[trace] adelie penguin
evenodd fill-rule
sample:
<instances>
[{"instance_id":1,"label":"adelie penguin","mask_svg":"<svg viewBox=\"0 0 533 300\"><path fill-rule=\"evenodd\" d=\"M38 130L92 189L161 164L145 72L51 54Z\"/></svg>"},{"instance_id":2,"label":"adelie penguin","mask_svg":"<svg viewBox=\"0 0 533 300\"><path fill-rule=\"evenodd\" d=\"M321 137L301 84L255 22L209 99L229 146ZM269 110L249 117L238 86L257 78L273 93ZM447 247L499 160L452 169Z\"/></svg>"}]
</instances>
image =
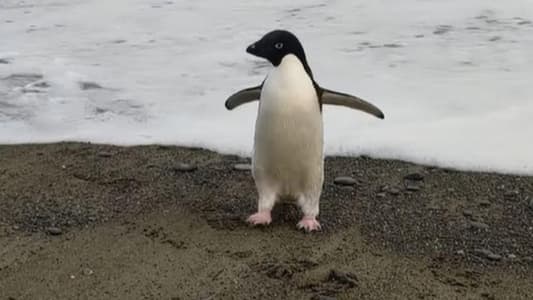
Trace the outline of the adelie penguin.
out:
<instances>
[{"instance_id":1,"label":"adelie penguin","mask_svg":"<svg viewBox=\"0 0 533 300\"><path fill-rule=\"evenodd\" d=\"M259 99L259 106L255 130L252 171L258 193L258 210L247 219L249 223L255 225L271 223L271 210L280 197L294 199L302 210L303 216L296 227L309 231L320 230L320 224L316 219L319 213L319 203L324 177L324 167L322 105L339 105L361 110L382 119L385 115L377 107L357 97L323 88L316 83L307 61L303 47L295 35L285 30L276 30L268 33L245 50L249 53L268 60L274 66L262 84L242 90L230 96L225 103L226 108L230 110L238 106Z\"/></svg>"}]
</instances>

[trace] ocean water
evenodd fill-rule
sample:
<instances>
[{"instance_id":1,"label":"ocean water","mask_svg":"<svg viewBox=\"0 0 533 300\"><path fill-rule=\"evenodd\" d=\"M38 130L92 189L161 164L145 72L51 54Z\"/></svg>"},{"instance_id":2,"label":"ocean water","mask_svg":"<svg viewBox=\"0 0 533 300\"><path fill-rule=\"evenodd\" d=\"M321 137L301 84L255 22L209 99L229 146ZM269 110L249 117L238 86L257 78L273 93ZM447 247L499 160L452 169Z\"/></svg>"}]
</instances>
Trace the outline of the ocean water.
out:
<instances>
[{"instance_id":1,"label":"ocean water","mask_svg":"<svg viewBox=\"0 0 533 300\"><path fill-rule=\"evenodd\" d=\"M331 155L367 155L378 158L391 158L461 169L523 174L533 174L533 0L493 1L479 0L285 1L256 1L44 0L1 0L0 8L0 143L7 144L36 142L83 141L129 145L160 143L164 144L200 146L226 153L250 155L257 104L250 104L231 111L224 110L224 100L234 91L260 83L269 71L268 63L244 53L246 46L272 29L283 28L293 31L302 41L317 81L324 87L358 95L381 108L387 117L383 120L346 108L326 107L324 111L326 154Z\"/></svg>"}]
</instances>

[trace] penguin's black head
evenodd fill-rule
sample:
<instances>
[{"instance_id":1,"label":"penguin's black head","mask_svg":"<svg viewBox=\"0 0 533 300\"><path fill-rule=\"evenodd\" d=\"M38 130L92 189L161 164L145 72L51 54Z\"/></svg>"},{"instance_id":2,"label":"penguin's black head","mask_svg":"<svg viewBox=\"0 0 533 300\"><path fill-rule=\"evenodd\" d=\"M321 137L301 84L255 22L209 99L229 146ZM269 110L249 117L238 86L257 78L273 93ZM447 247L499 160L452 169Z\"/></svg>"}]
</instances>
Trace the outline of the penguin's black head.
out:
<instances>
[{"instance_id":1,"label":"penguin's black head","mask_svg":"<svg viewBox=\"0 0 533 300\"><path fill-rule=\"evenodd\" d=\"M256 56L264 58L271 62L274 66L278 66L285 55L289 54L293 54L298 57L303 64L307 66L304 50L301 44L295 35L288 31L282 30L275 30L266 34L259 40L249 46L246 50L249 53Z\"/></svg>"}]
</instances>

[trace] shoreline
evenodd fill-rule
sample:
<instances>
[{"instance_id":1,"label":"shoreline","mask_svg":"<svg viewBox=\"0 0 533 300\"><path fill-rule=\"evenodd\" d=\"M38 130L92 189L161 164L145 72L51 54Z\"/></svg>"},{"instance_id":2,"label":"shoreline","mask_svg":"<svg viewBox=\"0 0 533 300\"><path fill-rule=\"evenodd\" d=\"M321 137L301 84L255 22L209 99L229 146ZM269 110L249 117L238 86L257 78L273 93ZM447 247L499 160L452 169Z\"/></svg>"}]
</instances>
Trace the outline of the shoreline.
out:
<instances>
[{"instance_id":1,"label":"shoreline","mask_svg":"<svg viewBox=\"0 0 533 300\"><path fill-rule=\"evenodd\" d=\"M156 145L142 146L118 146L71 142L48 144L0 145L0 242L12 250L0 254L0 284L7 287L8 296L23 299L20 288L32 276L46 278L27 295L59 295L76 298L80 292L100 298L109 298L105 290L118 298L140 298L147 290L145 285L156 282L164 287L150 297L200 298L206 290L198 282L186 288L191 269L199 270L194 278L210 287L215 298L231 299L253 295L273 299L280 296L308 298L320 295L348 299L356 297L367 299L382 299L395 295L405 298L424 296L433 299L464 297L478 299L510 297L521 299L533 291L533 177L447 169L393 160L374 159L367 157L326 157L324 191L321 198L319 219L324 228L321 233L307 235L295 229L300 211L292 204L277 205L273 214L273 224L265 228L251 228L243 221L255 208L255 188L249 171L235 169L235 164L249 163L249 159L233 155L223 155L203 149ZM69 273L86 259L97 276L80 275L84 282L69 279ZM57 271L63 286L55 286L45 274L51 267ZM113 257L132 254L132 259L124 266L112 266ZM266 285L268 291L249 288L241 291L234 289L235 281L244 286ZM113 294L113 286L120 283L140 286ZM334 182L338 176L351 176L353 185L339 185ZM211 281L211 276L220 270L229 281ZM176 289L176 282L163 280L166 276L182 279L182 290ZM173 261L174 268L165 268L161 255ZM178 268L183 259L189 261L187 270ZM335 279L332 269L342 273L345 279ZM163 268L164 277L149 273ZM65 266L56 263L59 256L67 262ZM143 265L144 260L152 261L155 266ZM137 250L128 248L132 240Z\"/></svg>"}]
</instances>

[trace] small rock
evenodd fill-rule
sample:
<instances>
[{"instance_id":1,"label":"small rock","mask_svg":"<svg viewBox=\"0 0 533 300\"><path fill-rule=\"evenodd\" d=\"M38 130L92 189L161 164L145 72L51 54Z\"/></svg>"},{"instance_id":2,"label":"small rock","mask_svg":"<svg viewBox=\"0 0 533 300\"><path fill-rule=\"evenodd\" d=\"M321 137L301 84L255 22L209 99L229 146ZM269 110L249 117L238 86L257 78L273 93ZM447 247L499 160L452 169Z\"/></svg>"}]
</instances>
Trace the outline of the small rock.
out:
<instances>
[{"instance_id":1,"label":"small rock","mask_svg":"<svg viewBox=\"0 0 533 300\"><path fill-rule=\"evenodd\" d=\"M502 258L502 256L501 255L492 253L492 254L487 255L487 258L490 260L496 261L500 261Z\"/></svg>"},{"instance_id":2,"label":"small rock","mask_svg":"<svg viewBox=\"0 0 533 300\"><path fill-rule=\"evenodd\" d=\"M386 197L386 193L382 192L380 193L379 193L376 195L378 199L379 198L385 198Z\"/></svg>"},{"instance_id":3,"label":"small rock","mask_svg":"<svg viewBox=\"0 0 533 300\"><path fill-rule=\"evenodd\" d=\"M424 176L420 173L416 172L415 173L411 173L405 176L404 177L405 180L420 181L424 180Z\"/></svg>"},{"instance_id":4,"label":"small rock","mask_svg":"<svg viewBox=\"0 0 533 300\"><path fill-rule=\"evenodd\" d=\"M456 253L456 254L461 256L465 256L465 251L463 250L458 250Z\"/></svg>"},{"instance_id":5,"label":"small rock","mask_svg":"<svg viewBox=\"0 0 533 300\"><path fill-rule=\"evenodd\" d=\"M84 268L82 271L83 275L88 276L92 275L93 273L94 275L94 271L88 268Z\"/></svg>"},{"instance_id":6,"label":"small rock","mask_svg":"<svg viewBox=\"0 0 533 300\"><path fill-rule=\"evenodd\" d=\"M482 230L487 230L489 229L489 225L485 223L476 221L471 221L469 224L471 229L472 228Z\"/></svg>"},{"instance_id":7,"label":"small rock","mask_svg":"<svg viewBox=\"0 0 533 300\"><path fill-rule=\"evenodd\" d=\"M433 30L433 34L440 35L444 34L452 30L452 26L448 25L438 25L434 31Z\"/></svg>"},{"instance_id":8,"label":"small rock","mask_svg":"<svg viewBox=\"0 0 533 300\"><path fill-rule=\"evenodd\" d=\"M474 255L475 254L478 256L489 259L489 260L498 261L502 259L502 256L498 254L496 254L491 251L487 249L475 249L474 251Z\"/></svg>"},{"instance_id":9,"label":"small rock","mask_svg":"<svg viewBox=\"0 0 533 300\"><path fill-rule=\"evenodd\" d=\"M452 193L454 193L456 191L455 188L449 188L448 187L447 192Z\"/></svg>"},{"instance_id":10,"label":"small rock","mask_svg":"<svg viewBox=\"0 0 533 300\"><path fill-rule=\"evenodd\" d=\"M49 83L45 81L40 81L42 82L39 82L35 84L33 84L34 87L43 88L49 88L50 86L50 84Z\"/></svg>"},{"instance_id":11,"label":"small rock","mask_svg":"<svg viewBox=\"0 0 533 300\"><path fill-rule=\"evenodd\" d=\"M353 178L349 176L339 176L334 179L334 183L338 185L356 185L357 183L357 181Z\"/></svg>"},{"instance_id":12,"label":"small rock","mask_svg":"<svg viewBox=\"0 0 533 300\"><path fill-rule=\"evenodd\" d=\"M96 154L100 157L107 158L112 156L112 153L103 151L99 152Z\"/></svg>"},{"instance_id":13,"label":"small rock","mask_svg":"<svg viewBox=\"0 0 533 300\"><path fill-rule=\"evenodd\" d=\"M329 296L323 295L315 295L310 299L313 300L335 300L338 298Z\"/></svg>"},{"instance_id":14,"label":"small rock","mask_svg":"<svg viewBox=\"0 0 533 300\"><path fill-rule=\"evenodd\" d=\"M402 47L402 45L393 43L387 43L389 44L384 44L383 47L392 48L398 48Z\"/></svg>"},{"instance_id":15,"label":"small rock","mask_svg":"<svg viewBox=\"0 0 533 300\"><path fill-rule=\"evenodd\" d=\"M473 216L473 212L470 210L466 209L463 211L463 215L466 217L471 217Z\"/></svg>"},{"instance_id":16,"label":"small rock","mask_svg":"<svg viewBox=\"0 0 533 300\"><path fill-rule=\"evenodd\" d=\"M104 88L100 85L96 83L92 82L79 82L80 89L83 90L100 89Z\"/></svg>"},{"instance_id":17,"label":"small rock","mask_svg":"<svg viewBox=\"0 0 533 300\"><path fill-rule=\"evenodd\" d=\"M342 191L349 193L353 192L354 190L354 186L342 185L341 184L338 188Z\"/></svg>"},{"instance_id":18,"label":"small rock","mask_svg":"<svg viewBox=\"0 0 533 300\"><path fill-rule=\"evenodd\" d=\"M10 62L8 60L4 59L0 59L0 64L9 64Z\"/></svg>"},{"instance_id":19,"label":"small rock","mask_svg":"<svg viewBox=\"0 0 533 300\"><path fill-rule=\"evenodd\" d=\"M419 191L421 188L422 187L418 184L414 182L410 181L406 181L405 183L405 187L407 191Z\"/></svg>"},{"instance_id":20,"label":"small rock","mask_svg":"<svg viewBox=\"0 0 533 300\"><path fill-rule=\"evenodd\" d=\"M197 168L198 167L192 164L184 163L177 163L173 168L174 171L181 172L191 172L196 170Z\"/></svg>"},{"instance_id":21,"label":"small rock","mask_svg":"<svg viewBox=\"0 0 533 300\"><path fill-rule=\"evenodd\" d=\"M56 235L61 235L63 233L61 229L62 228L51 226L46 228L46 232L51 235L58 236Z\"/></svg>"},{"instance_id":22,"label":"small rock","mask_svg":"<svg viewBox=\"0 0 533 300\"><path fill-rule=\"evenodd\" d=\"M234 170L241 171L248 171L252 169L252 165L247 163L238 163L240 164L235 164L233 167Z\"/></svg>"},{"instance_id":23,"label":"small rock","mask_svg":"<svg viewBox=\"0 0 533 300\"><path fill-rule=\"evenodd\" d=\"M392 195L394 195L395 196L400 194L400 190L396 188L390 188L388 192Z\"/></svg>"},{"instance_id":24,"label":"small rock","mask_svg":"<svg viewBox=\"0 0 533 300\"><path fill-rule=\"evenodd\" d=\"M508 254L507 258L508 257L510 259L515 259L518 257L514 254Z\"/></svg>"},{"instance_id":25,"label":"small rock","mask_svg":"<svg viewBox=\"0 0 533 300\"><path fill-rule=\"evenodd\" d=\"M329 281L336 281L340 283L345 284L350 287L355 287L357 284L358 279L355 275L351 273L347 273L340 271L335 270L331 270L329 275L328 278Z\"/></svg>"},{"instance_id":26,"label":"small rock","mask_svg":"<svg viewBox=\"0 0 533 300\"><path fill-rule=\"evenodd\" d=\"M490 38L489 41L492 42L497 41L503 39L499 36L494 36Z\"/></svg>"},{"instance_id":27,"label":"small rock","mask_svg":"<svg viewBox=\"0 0 533 300\"><path fill-rule=\"evenodd\" d=\"M479 206L483 207L487 207L491 205L491 202L489 200L483 199L484 200L480 200L478 204L479 204Z\"/></svg>"},{"instance_id":28,"label":"small rock","mask_svg":"<svg viewBox=\"0 0 533 300\"><path fill-rule=\"evenodd\" d=\"M504 193L504 198L507 200L517 200L519 195L519 191L517 190L512 190Z\"/></svg>"}]
</instances>

